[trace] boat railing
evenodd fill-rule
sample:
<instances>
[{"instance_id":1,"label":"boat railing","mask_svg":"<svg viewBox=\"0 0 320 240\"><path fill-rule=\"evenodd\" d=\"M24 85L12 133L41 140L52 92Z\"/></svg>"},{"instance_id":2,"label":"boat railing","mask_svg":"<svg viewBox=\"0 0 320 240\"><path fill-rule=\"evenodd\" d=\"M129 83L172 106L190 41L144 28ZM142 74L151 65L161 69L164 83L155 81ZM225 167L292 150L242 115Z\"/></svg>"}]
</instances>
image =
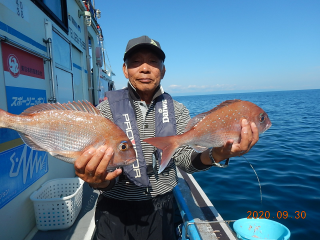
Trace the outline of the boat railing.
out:
<instances>
[{"instance_id":1,"label":"boat railing","mask_svg":"<svg viewBox=\"0 0 320 240\"><path fill-rule=\"evenodd\" d=\"M211 202L196 181L191 174L188 174L177 168L178 184L173 191L183 222L181 225L181 240L225 240L223 239L237 240L236 234L232 230L229 224L237 220L224 220L214 207Z\"/></svg>"}]
</instances>

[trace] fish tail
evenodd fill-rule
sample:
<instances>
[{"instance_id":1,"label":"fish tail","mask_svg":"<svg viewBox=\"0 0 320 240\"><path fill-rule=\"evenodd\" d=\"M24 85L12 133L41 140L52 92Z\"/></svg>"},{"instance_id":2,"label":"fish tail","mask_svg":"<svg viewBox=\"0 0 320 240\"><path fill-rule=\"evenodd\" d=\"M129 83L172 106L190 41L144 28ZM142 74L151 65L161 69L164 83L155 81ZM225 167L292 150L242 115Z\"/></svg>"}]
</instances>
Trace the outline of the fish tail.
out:
<instances>
[{"instance_id":1,"label":"fish tail","mask_svg":"<svg viewBox=\"0 0 320 240\"><path fill-rule=\"evenodd\" d=\"M162 155L161 162L158 173L160 173L165 169L173 155L176 149L180 146L179 142L180 136L171 136L167 137L155 137L142 140L162 150Z\"/></svg>"}]
</instances>

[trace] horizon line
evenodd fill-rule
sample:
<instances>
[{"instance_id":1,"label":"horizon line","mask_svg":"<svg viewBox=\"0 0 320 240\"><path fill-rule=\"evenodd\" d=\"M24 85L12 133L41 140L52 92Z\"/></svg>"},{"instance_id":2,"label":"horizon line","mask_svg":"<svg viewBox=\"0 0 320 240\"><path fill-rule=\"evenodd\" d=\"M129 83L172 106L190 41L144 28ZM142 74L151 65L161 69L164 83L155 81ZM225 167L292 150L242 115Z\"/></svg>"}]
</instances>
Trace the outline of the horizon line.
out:
<instances>
[{"instance_id":1,"label":"horizon line","mask_svg":"<svg viewBox=\"0 0 320 240\"><path fill-rule=\"evenodd\" d=\"M238 92L233 92L229 91L221 92L207 92L204 94L198 93L186 95L179 95L179 93L168 93L173 97L182 97L193 96L197 96L212 95L217 94L221 95L226 94L235 94L250 93L254 93L271 92L276 92L293 91L301 91L316 90L320 90L320 88L312 88L308 89L302 89L282 90L262 90L252 91L242 92L244 91ZM180 94L184 94L186 93L182 93Z\"/></svg>"}]
</instances>

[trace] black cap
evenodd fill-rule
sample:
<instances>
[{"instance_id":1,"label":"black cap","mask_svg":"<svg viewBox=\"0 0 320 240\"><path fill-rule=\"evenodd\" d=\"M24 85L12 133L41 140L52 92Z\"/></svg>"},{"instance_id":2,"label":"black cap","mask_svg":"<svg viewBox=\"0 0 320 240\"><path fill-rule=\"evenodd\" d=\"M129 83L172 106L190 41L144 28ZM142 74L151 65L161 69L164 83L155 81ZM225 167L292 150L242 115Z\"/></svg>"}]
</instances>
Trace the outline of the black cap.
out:
<instances>
[{"instance_id":1,"label":"black cap","mask_svg":"<svg viewBox=\"0 0 320 240\"><path fill-rule=\"evenodd\" d=\"M125 61L131 53L132 53L136 50L140 49L141 48L147 48L153 51L158 55L160 59L165 60L165 55L161 48L160 43L157 41L152 39L147 36L143 36L129 40L128 45L127 43L126 49L123 60Z\"/></svg>"}]
</instances>

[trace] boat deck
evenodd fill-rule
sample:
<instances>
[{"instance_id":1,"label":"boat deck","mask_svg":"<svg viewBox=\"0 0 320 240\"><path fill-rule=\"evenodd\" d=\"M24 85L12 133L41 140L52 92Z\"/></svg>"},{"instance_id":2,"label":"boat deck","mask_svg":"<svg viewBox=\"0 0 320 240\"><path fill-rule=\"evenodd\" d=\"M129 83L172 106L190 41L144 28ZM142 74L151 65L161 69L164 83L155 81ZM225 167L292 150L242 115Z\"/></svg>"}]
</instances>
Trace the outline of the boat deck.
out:
<instances>
[{"instance_id":1,"label":"boat deck","mask_svg":"<svg viewBox=\"0 0 320 240\"><path fill-rule=\"evenodd\" d=\"M42 239L51 240L91 240L95 229L94 216L96 202L99 195L99 191L91 189L88 184L83 184L83 193L82 208L76 220L73 225L69 228L64 230L38 231L36 227L34 229L25 240L44 240Z\"/></svg>"},{"instance_id":2,"label":"boat deck","mask_svg":"<svg viewBox=\"0 0 320 240\"><path fill-rule=\"evenodd\" d=\"M193 177L193 176L178 169L178 185L174 190L174 194L178 204L184 222L181 239L187 239L194 240L198 239L209 240L236 240L234 233L224 221L211 202ZM83 184L83 197L82 208L74 224L69 228L65 230L38 231L36 227L34 229L24 240L41 240L45 239L52 240L92 240L95 228L94 217L95 205L100 192L89 188L88 184Z\"/></svg>"}]
</instances>

